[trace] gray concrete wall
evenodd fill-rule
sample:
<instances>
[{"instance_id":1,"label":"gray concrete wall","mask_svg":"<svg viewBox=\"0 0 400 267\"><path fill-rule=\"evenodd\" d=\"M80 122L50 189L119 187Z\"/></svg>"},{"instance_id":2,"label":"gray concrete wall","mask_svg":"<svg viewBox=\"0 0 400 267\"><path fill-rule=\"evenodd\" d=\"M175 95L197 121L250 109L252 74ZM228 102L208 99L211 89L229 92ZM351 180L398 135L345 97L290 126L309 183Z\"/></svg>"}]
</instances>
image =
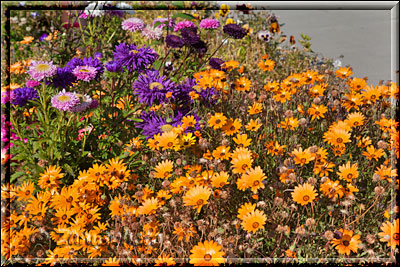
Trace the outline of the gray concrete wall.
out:
<instances>
[{"instance_id":1,"label":"gray concrete wall","mask_svg":"<svg viewBox=\"0 0 400 267\"><path fill-rule=\"evenodd\" d=\"M393 26L398 24L398 13L395 18L391 9L398 1L373 1L369 2L361 1L336 2L328 1L324 2L300 1L296 2L292 1L246 1L217 1L218 5L224 3L231 6L232 15L237 12L233 10L237 4L249 3L254 7L264 8L278 16L278 22L286 24L281 27L282 34L295 36L297 48L302 46L298 42L301 32L311 37L311 49L322 56L337 59L342 55L342 66L349 65L353 68L353 77L369 77L367 84L377 85L380 80L399 80L395 75L396 64L398 70L398 35L394 34L395 30Z\"/></svg>"}]
</instances>

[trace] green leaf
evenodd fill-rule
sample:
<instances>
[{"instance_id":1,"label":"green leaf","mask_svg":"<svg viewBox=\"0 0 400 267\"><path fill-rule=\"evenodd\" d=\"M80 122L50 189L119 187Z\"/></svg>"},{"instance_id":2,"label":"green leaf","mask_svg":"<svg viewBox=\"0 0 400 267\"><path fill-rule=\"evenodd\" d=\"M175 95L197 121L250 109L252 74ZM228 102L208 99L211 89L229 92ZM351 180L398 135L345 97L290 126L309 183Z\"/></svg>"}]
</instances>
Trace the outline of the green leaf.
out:
<instances>
[{"instance_id":1,"label":"green leaf","mask_svg":"<svg viewBox=\"0 0 400 267\"><path fill-rule=\"evenodd\" d=\"M13 173L11 176L10 182L12 183L19 178L24 175L26 175L26 172L24 171L20 171Z\"/></svg>"},{"instance_id":2,"label":"green leaf","mask_svg":"<svg viewBox=\"0 0 400 267\"><path fill-rule=\"evenodd\" d=\"M189 14L183 13L179 13L173 16L172 17L172 18L176 18L178 17L189 20L192 20L197 19L195 17Z\"/></svg>"},{"instance_id":3,"label":"green leaf","mask_svg":"<svg viewBox=\"0 0 400 267\"><path fill-rule=\"evenodd\" d=\"M183 9L184 7L184 2L182 1L178 1L171 3L179 9Z\"/></svg>"},{"instance_id":4,"label":"green leaf","mask_svg":"<svg viewBox=\"0 0 400 267\"><path fill-rule=\"evenodd\" d=\"M70 175L75 176L75 175L72 168L71 167L71 166L66 163L63 165L63 169L65 169Z\"/></svg>"}]
</instances>

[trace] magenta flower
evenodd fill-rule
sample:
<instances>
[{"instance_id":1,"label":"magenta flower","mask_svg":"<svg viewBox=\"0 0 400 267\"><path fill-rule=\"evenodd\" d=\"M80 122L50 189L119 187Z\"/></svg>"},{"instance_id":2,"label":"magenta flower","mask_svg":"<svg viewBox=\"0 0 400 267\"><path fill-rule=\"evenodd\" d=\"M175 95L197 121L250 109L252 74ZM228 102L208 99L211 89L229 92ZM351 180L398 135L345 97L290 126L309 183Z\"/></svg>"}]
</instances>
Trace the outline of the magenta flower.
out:
<instances>
[{"instance_id":1,"label":"magenta flower","mask_svg":"<svg viewBox=\"0 0 400 267\"><path fill-rule=\"evenodd\" d=\"M215 29L219 27L220 26L220 22L218 20L214 19L205 18L207 19L203 19L200 23L199 25L201 28L208 29Z\"/></svg>"},{"instance_id":2,"label":"magenta flower","mask_svg":"<svg viewBox=\"0 0 400 267\"><path fill-rule=\"evenodd\" d=\"M57 66L53 65L52 61L48 62L44 61L36 61L32 60L32 62L28 71L28 72L33 79L37 81L41 81L45 78L51 77L55 75L57 71Z\"/></svg>"},{"instance_id":3,"label":"magenta flower","mask_svg":"<svg viewBox=\"0 0 400 267\"><path fill-rule=\"evenodd\" d=\"M32 88L36 86L39 86L41 83L37 81L33 80L30 80L26 81L26 87L28 87Z\"/></svg>"},{"instance_id":4,"label":"magenta flower","mask_svg":"<svg viewBox=\"0 0 400 267\"><path fill-rule=\"evenodd\" d=\"M122 29L127 30L131 32L133 32L140 31L144 29L145 25L144 21L138 18L131 18L124 20L122 23Z\"/></svg>"},{"instance_id":5,"label":"magenta flower","mask_svg":"<svg viewBox=\"0 0 400 267\"><path fill-rule=\"evenodd\" d=\"M77 78L79 80L87 81L88 82L94 79L96 79L95 78L97 74L97 70L95 67L89 66L78 66L74 68L72 72Z\"/></svg>"},{"instance_id":6,"label":"magenta flower","mask_svg":"<svg viewBox=\"0 0 400 267\"><path fill-rule=\"evenodd\" d=\"M183 21L178 23L177 23L174 28L175 33L176 32L184 28L197 28L193 22L191 21Z\"/></svg>"}]
</instances>

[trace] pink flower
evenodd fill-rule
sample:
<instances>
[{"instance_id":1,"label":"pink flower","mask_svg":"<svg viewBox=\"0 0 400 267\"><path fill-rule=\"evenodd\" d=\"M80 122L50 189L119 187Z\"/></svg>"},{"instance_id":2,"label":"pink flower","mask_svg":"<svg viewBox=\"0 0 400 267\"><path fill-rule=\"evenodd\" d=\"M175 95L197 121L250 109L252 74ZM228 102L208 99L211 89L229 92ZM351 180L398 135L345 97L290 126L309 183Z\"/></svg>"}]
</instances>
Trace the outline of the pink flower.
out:
<instances>
[{"instance_id":1,"label":"pink flower","mask_svg":"<svg viewBox=\"0 0 400 267\"><path fill-rule=\"evenodd\" d=\"M122 29L127 30L133 32L140 31L144 29L145 25L144 21L138 18L131 18L124 20L122 23Z\"/></svg>"},{"instance_id":2,"label":"pink flower","mask_svg":"<svg viewBox=\"0 0 400 267\"><path fill-rule=\"evenodd\" d=\"M175 33L176 32L184 28L188 28L188 27L192 28L196 28L195 24L191 21L184 21L177 23L174 28Z\"/></svg>"},{"instance_id":3,"label":"pink flower","mask_svg":"<svg viewBox=\"0 0 400 267\"><path fill-rule=\"evenodd\" d=\"M204 19L200 22L199 26L202 28L207 29L215 29L219 27L220 26L220 22L218 20L214 19L210 19L206 18L208 19Z\"/></svg>"}]
</instances>

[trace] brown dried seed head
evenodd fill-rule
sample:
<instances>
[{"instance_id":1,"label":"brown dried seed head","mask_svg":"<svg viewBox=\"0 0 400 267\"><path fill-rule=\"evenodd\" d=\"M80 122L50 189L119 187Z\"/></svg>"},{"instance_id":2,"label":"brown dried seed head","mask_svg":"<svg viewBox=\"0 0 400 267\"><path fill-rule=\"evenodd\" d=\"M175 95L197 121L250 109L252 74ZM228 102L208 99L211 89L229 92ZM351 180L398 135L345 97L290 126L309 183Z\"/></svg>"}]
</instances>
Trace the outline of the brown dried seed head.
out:
<instances>
[{"instance_id":1,"label":"brown dried seed head","mask_svg":"<svg viewBox=\"0 0 400 267\"><path fill-rule=\"evenodd\" d=\"M375 235L369 234L366 236L366 240L369 244L373 244L376 240Z\"/></svg>"},{"instance_id":2,"label":"brown dried seed head","mask_svg":"<svg viewBox=\"0 0 400 267\"><path fill-rule=\"evenodd\" d=\"M324 234L324 238L330 241L331 240L334 238L334 234L333 232L328 230L328 232L327 230Z\"/></svg>"}]
</instances>

